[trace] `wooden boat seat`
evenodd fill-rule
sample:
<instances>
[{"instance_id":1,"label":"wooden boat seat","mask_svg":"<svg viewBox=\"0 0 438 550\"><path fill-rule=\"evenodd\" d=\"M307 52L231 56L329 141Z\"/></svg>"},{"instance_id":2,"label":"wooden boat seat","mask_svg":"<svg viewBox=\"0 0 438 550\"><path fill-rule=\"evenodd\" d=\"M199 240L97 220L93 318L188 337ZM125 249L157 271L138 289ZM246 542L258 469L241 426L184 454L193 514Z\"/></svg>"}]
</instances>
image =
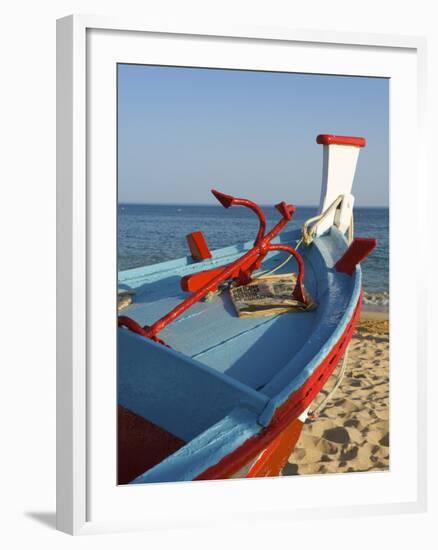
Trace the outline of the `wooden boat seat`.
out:
<instances>
[{"instance_id":1,"label":"wooden boat seat","mask_svg":"<svg viewBox=\"0 0 438 550\"><path fill-rule=\"evenodd\" d=\"M261 413L267 402L267 398L243 384L226 375L220 373L193 359L125 329L120 329L118 337L118 351L124 362L119 361L118 381L118 404L163 429L181 440L188 442L224 417L233 409L243 403L251 410Z\"/></svg>"}]
</instances>

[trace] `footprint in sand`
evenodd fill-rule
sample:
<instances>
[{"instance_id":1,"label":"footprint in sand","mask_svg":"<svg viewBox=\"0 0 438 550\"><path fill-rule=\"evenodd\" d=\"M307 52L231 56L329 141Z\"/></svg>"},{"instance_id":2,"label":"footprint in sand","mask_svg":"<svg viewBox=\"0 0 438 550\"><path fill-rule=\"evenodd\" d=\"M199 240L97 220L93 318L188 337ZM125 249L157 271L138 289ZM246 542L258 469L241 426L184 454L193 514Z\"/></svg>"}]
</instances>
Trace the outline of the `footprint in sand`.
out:
<instances>
[{"instance_id":1,"label":"footprint in sand","mask_svg":"<svg viewBox=\"0 0 438 550\"><path fill-rule=\"evenodd\" d=\"M367 322L359 324L359 335L355 335L351 343L346 376L337 391L316 419L305 423L302 434L295 449L281 475L302 475L381 470L388 470L390 457L389 448L389 368L388 323ZM321 402L324 396L332 389L340 369L336 369L324 390L319 395L315 403Z\"/></svg>"}]
</instances>

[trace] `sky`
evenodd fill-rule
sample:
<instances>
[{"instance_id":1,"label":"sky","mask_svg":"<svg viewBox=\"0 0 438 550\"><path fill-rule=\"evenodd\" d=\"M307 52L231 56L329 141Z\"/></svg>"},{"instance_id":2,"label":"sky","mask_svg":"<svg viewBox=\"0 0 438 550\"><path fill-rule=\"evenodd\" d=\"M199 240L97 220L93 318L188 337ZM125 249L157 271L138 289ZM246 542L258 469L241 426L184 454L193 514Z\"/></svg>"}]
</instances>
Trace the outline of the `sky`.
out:
<instances>
[{"instance_id":1,"label":"sky","mask_svg":"<svg viewBox=\"0 0 438 550\"><path fill-rule=\"evenodd\" d=\"M316 136L321 133L360 136L367 138L367 145L360 153L353 190L357 206L387 206L389 199L389 79L286 73L118 64L118 191L120 203L215 204L209 189L215 188L232 195L248 198L265 205L275 204L283 200L298 205L317 205L319 201L322 171L322 146L315 143Z\"/></svg>"}]
</instances>

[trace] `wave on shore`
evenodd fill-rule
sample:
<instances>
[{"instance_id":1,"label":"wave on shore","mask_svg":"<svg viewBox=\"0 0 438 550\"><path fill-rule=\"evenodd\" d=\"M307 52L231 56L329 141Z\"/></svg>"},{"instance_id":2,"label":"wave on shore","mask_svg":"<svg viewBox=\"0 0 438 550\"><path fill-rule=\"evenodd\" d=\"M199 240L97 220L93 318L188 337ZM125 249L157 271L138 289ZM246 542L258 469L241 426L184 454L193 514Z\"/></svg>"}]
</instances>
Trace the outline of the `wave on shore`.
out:
<instances>
[{"instance_id":1,"label":"wave on shore","mask_svg":"<svg viewBox=\"0 0 438 550\"><path fill-rule=\"evenodd\" d=\"M364 291L363 298L363 305L371 309L375 307L379 309L388 309L389 305L389 292L370 292Z\"/></svg>"}]
</instances>

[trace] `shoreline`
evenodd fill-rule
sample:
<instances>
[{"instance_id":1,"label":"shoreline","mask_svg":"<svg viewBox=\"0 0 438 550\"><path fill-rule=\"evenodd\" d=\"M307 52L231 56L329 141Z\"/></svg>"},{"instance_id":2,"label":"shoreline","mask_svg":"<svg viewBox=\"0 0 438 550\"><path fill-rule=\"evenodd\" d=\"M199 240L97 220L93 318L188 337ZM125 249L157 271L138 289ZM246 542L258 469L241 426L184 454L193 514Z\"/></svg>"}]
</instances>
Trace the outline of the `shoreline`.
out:
<instances>
[{"instance_id":1,"label":"shoreline","mask_svg":"<svg viewBox=\"0 0 438 550\"><path fill-rule=\"evenodd\" d=\"M366 303L362 302L359 324L361 320L362 321L389 321L389 304L370 303Z\"/></svg>"},{"instance_id":2,"label":"shoreline","mask_svg":"<svg viewBox=\"0 0 438 550\"><path fill-rule=\"evenodd\" d=\"M363 307L361 311L358 325L362 321L389 321L389 312L386 308L385 310L381 309L369 309Z\"/></svg>"}]
</instances>

